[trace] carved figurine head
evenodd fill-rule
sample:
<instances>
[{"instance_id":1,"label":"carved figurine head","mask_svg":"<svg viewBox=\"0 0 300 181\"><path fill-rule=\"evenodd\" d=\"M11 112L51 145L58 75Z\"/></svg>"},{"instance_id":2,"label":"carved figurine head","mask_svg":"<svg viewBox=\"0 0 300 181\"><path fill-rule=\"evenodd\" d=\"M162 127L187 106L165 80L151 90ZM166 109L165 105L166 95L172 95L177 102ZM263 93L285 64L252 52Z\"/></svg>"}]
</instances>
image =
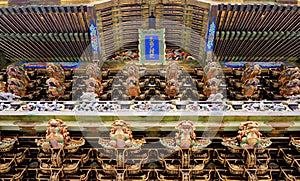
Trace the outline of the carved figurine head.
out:
<instances>
[{"instance_id":1,"label":"carved figurine head","mask_svg":"<svg viewBox=\"0 0 300 181\"><path fill-rule=\"evenodd\" d=\"M61 65L59 65L61 64L57 65L53 63L48 63L46 68L47 72L51 77L55 78L60 81L63 81L65 77L64 71Z\"/></svg>"},{"instance_id":2,"label":"carved figurine head","mask_svg":"<svg viewBox=\"0 0 300 181\"><path fill-rule=\"evenodd\" d=\"M97 94L98 95L100 95L101 94L103 90L103 86L102 86L100 81L99 80L92 77L90 77L90 78L84 81L86 86L86 91L89 92L93 92Z\"/></svg>"},{"instance_id":3,"label":"carved figurine head","mask_svg":"<svg viewBox=\"0 0 300 181\"><path fill-rule=\"evenodd\" d=\"M180 122L175 128L180 131L194 131L195 129L195 127L192 121L188 120L184 120Z\"/></svg>"},{"instance_id":4,"label":"carved figurine head","mask_svg":"<svg viewBox=\"0 0 300 181\"><path fill-rule=\"evenodd\" d=\"M46 81L46 83L48 86L48 92L54 96L57 97L62 96L64 92L65 88L62 84L61 82L56 79L52 77L50 78Z\"/></svg>"},{"instance_id":5,"label":"carved figurine head","mask_svg":"<svg viewBox=\"0 0 300 181\"><path fill-rule=\"evenodd\" d=\"M261 74L261 68L259 64L255 64L254 66L250 66L245 69L242 75L242 81L245 82L249 79L252 79L256 77L256 76Z\"/></svg>"},{"instance_id":6,"label":"carved figurine head","mask_svg":"<svg viewBox=\"0 0 300 181\"><path fill-rule=\"evenodd\" d=\"M15 78L9 78L7 82L8 82L8 88L7 86L8 91L10 91L14 93L15 95L23 97L24 95L25 97L26 91L26 87L23 81L19 79Z\"/></svg>"},{"instance_id":7,"label":"carved figurine head","mask_svg":"<svg viewBox=\"0 0 300 181\"><path fill-rule=\"evenodd\" d=\"M101 77L101 71L99 67L98 66L98 65L91 63L87 65L86 70L86 74L90 76L91 77L95 78L96 79L100 79Z\"/></svg>"},{"instance_id":8,"label":"carved figurine head","mask_svg":"<svg viewBox=\"0 0 300 181\"><path fill-rule=\"evenodd\" d=\"M136 86L137 80L135 77L131 76L132 77L128 77L126 81L129 87L134 86Z\"/></svg>"},{"instance_id":9,"label":"carved figurine head","mask_svg":"<svg viewBox=\"0 0 300 181\"><path fill-rule=\"evenodd\" d=\"M137 77L138 75L138 68L134 65L130 65L129 67L128 65L127 71L128 75L126 76L133 76Z\"/></svg>"},{"instance_id":10,"label":"carved figurine head","mask_svg":"<svg viewBox=\"0 0 300 181\"><path fill-rule=\"evenodd\" d=\"M16 77L17 76L19 72L19 68L17 66L13 65L8 65L10 66L7 66L6 72L9 77Z\"/></svg>"},{"instance_id":11,"label":"carved figurine head","mask_svg":"<svg viewBox=\"0 0 300 181\"><path fill-rule=\"evenodd\" d=\"M260 71L261 69L260 65L259 64L255 64L253 67L253 70L256 71Z\"/></svg>"},{"instance_id":12,"label":"carved figurine head","mask_svg":"<svg viewBox=\"0 0 300 181\"><path fill-rule=\"evenodd\" d=\"M203 69L206 76L207 76L212 73L214 74L212 75L217 75L222 70L220 64L217 62L209 62Z\"/></svg>"},{"instance_id":13,"label":"carved figurine head","mask_svg":"<svg viewBox=\"0 0 300 181\"><path fill-rule=\"evenodd\" d=\"M60 119L50 119L48 122L46 134L46 138L52 145L52 147L55 147L54 141L58 142L65 145L70 139L69 132L67 131L67 127L65 123Z\"/></svg>"},{"instance_id":14,"label":"carved figurine head","mask_svg":"<svg viewBox=\"0 0 300 181\"><path fill-rule=\"evenodd\" d=\"M77 151L79 147L85 144L85 140L82 138L79 140L75 140L71 139L68 131L67 130L67 126L65 122L60 119L50 119L48 122L47 126L46 135L46 139L44 139L36 140L37 144L37 145L42 147L43 151L48 152L50 152L51 147L52 148L57 149L55 148L63 149L67 149L68 151L73 153Z\"/></svg>"},{"instance_id":15,"label":"carved figurine head","mask_svg":"<svg viewBox=\"0 0 300 181\"><path fill-rule=\"evenodd\" d=\"M59 71L57 65L56 65L53 63L48 63L46 67L47 72L51 74L51 73Z\"/></svg>"},{"instance_id":16,"label":"carved figurine head","mask_svg":"<svg viewBox=\"0 0 300 181\"><path fill-rule=\"evenodd\" d=\"M261 73L261 68L259 64L255 64L253 67L253 72L254 76L262 74Z\"/></svg>"},{"instance_id":17,"label":"carved figurine head","mask_svg":"<svg viewBox=\"0 0 300 181\"><path fill-rule=\"evenodd\" d=\"M178 65L175 63L171 63L173 64L170 64L166 71L167 72L167 76L166 78L167 80L176 79L178 78L180 73Z\"/></svg>"},{"instance_id":18,"label":"carved figurine head","mask_svg":"<svg viewBox=\"0 0 300 181\"><path fill-rule=\"evenodd\" d=\"M177 132L175 138L176 139L172 138L171 139L167 137L160 140L161 144L162 144L167 147L170 148L177 150L181 148L182 149L187 149L191 148L193 152L194 151L199 151L203 148L208 146L211 142L209 139L196 140L196 134L194 133L195 129L195 127L192 121L188 120L183 120L175 127L178 131L178 134Z\"/></svg>"},{"instance_id":19,"label":"carved figurine head","mask_svg":"<svg viewBox=\"0 0 300 181\"><path fill-rule=\"evenodd\" d=\"M112 125L112 129L113 131L120 130L120 129L124 131L125 132L129 131L130 132L131 132L127 125L127 123L123 120L115 120L113 124Z\"/></svg>"},{"instance_id":20,"label":"carved figurine head","mask_svg":"<svg viewBox=\"0 0 300 181\"><path fill-rule=\"evenodd\" d=\"M241 141L240 145L245 148L251 148L258 147L260 143L260 138L261 134L259 131L259 127L257 122L249 121L248 122L242 123L241 124L239 128L240 128L239 133L238 131L239 135L237 138Z\"/></svg>"},{"instance_id":21,"label":"carved figurine head","mask_svg":"<svg viewBox=\"0 0 300 181\"><path fill-rule=\"evenodd\" d=\"M110 141L107 143L101 139L100 138L99 143L103 145L105 147L107 147L122 148L135 146L133 144L134 140L132 134L132 132L128 127L125 121L123 120L115 120L113 124L112 123L112 128L110 132ZM139 146L141 146L140 144Z\"/></svg>"}]
</instances>

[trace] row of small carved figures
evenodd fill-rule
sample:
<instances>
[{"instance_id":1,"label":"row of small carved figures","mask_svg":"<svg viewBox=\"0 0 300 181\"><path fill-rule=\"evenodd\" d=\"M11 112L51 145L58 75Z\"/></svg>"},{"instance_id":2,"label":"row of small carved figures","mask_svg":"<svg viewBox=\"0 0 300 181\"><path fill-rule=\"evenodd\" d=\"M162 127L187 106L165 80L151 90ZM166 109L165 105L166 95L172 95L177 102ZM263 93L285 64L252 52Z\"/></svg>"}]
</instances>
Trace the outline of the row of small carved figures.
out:
<instances>
[{"instance_id":1,"label":"row of small carved figures","mask_svg":"<svg viewBox=\"0 0 300 181\"><path fill-rule=\"evenodd\" d=\"M198 87L199 88L203 87L202 83L201 86L199 82L196 81L198 80L193 79L192 82L191 80L189 85L193 87L193 83L194 85L196 83ZM140 87L142 87L143 83L142 81L140 84ZM160 84L159 84L158 86L164 86ZM71 85L65 87L69 87L70 89ZM70 98L71 96L72 95L68 96L66 96ZM185 83L185 81L182 81L182 83ZM105 84L104 82L103 86ZM118 85L113 85L116 86ZM107 87L106 85L105 87ZM70 85L70 82L69 83ZM180 85L179 86L180 88Z\"/></svg>"},{"instance_id":2,"label":"row of small carved figures","mask_svg":"<svg viewBox=\"0 0 300 181\"><path fill-rule=\"evenodd\" d=\"M193 77L187 76L176 80L179 80L177 87L180 87L188 85L188 86L197 88L197 93L200 94L198 95L203 94L201 90L207 88L204 81L204 80L200 78L204 76L204 71L199 69L195 69L195 74L196 72L197 77ZM263 90L267 92L266 94L272 90L265 89L265 85L267 85L267 83L269 88L271 86L268 83L270 76L262 76L258 75L260 76L255 76L260 79L264 79L264 81L259 81L257 82L262 82L254 86L257 90L252 94L250 98L257 100L261 100L261 96L264 96L264 92L259 91L263 85ZM230 85L231 82L231 88L237 87L240 89L244 88L241 83L240 83L231 77L233 76L228 73L224 73L225 76L219 76L222 80L224 79L221 84L218 88L221 92L225 85ZM249 98L249 91L246 96L245 98L243 95L243 90L238 90L240 91L239 95L236 90L231 90L229 86L229 96L230 94L233 99L235 99L239 100ZM274 95L273 98L277 100L281 98L282 99L286 99L287 96L290 96L294 94L297 95L297 92L291 92L288 94L282 94L282 96L279 95L279 89L278 91L278 95ZM167 84L162 81L156 78L153 78L152 85L160 87L163 87ZM146 81L143 82L142 78L140 81L139 87L142 88L146 85L147 85ZM270 69L268 74L273 75L276 70ZM199 100L202 100L202 97L199 97ZM251 90L248 90L251 92L252 88ZM228 84L224 83L227 82ZM239 86L236 85L239 84ZM241 72L243 71L242 69ZM235 72L237 71L232 71Z\"/></svg>"},{"instance_id":3,"label":"row of small carved figures","mask_svg":"<svg viewBox=\"0 0 300 181\"><path fill-rule=\"evenodd\" d=\"M10 65L6 68L6 72L0 76L2 80L1 83L1 93L13 93L17 96L19 96L26 99L27 98L30 100L34 98L43 96L42 90L45 85L48 85L48 89L46 92L50 93L54 90L50 89L57 81L57 85L60 84L62 85L65 80L66 76L65 75L65 71L59 66L52 64L54 63L48 63L46 69L30 69L26 70L25 66ZM68 77L72 77L72 71L66 71ZM70 82L66 84L67 88L70 88ZM42 75L37 76L41 73ZM64 90L66 88L63 88L63 92Z\"/></svg>"},{"instance_id":4,"label":"row of small carved figures","mask_svg":"<svg viewBox=\"0 0 300 181\"><path fill-rule=\"evenodd\" d=\"M26 75L28 76L29 80L34 81L34 84L38 86L41 82L46 82L45 79L46 78L48 77L46 69L38 69L28 68L30 69L25 69L26 71ZM72 80L74 73L73 69L64 69L64 73L66 81L67 80ZM1 70L0 75L0 81L6 81L7 77L7 73L5 71L7 70Z\"/></svg>"},{"instance_id":5,"label":"row of small carved figures","mask_svg":"<svg viewBox=\"0 0 300 181\"><path fill-rule=\"evenodd\" d=\"M84 72L90 76L96 76L96 79L101 78L101 73L100 69L94 64L90 64L84 69L66 69L60 64L51 63L47 63L46 68L27 68L23 65L10 65L6 68L6 72L1 74L0 78L3 79L1 83L1 92L13 93L17 96L21 97L22 100L31 100L35 99L42 100L70 100L72 92L70 92L72 87L73 77L75 73L80 75ZM102 74L109 73L109 70L103 70Z\"/></svg>"},{"instance_id":6,"label":"row of small carved figures","mask_svg":"<svg viewBox=\"0 0 300 181\"><path fill-rule=\"evenodd\" d=\"M72 93L78 95L76 94L76 90L83 91L81 87L86 87L86 83L83 81L87 79L83 76L82 71L76 69L76 77L72 70L68 70L68 71L70 75L69 77L73 79L71 80L65 80L64 83L64 87L66 87L66 91L67 90L72 88ZM29 97L33 97L39 95L39 97L44 94L43 91L42 91L46 80L45 75L47 71L43 69L31 69L29 74L35 74L36 71L38 75L37 78L30 86L30 87L34 88L38 87L36 88L38 89L32 92L28 92L29 96ZM102 75L104 79L101 81L105 81L102 84L104 88L104 91L107 87L109 90L109 87L114 86L112 87L124 86L124 82L123 85L121 80L119 84L118 85L119 80L118 77L116 77L112 79L107 79L107 75L108 76L110 71L108 70L102 72ZM139 72L140 76L144 74L145 74L145 69L141 69ZM126 70L125 71L121 71L121 75L127 75ZM143 87L143 83L145 84L146 82L141 82L139 86L142 88ZM126 88L126 84L125 82L125 86ZM76 96L79 97L80 95ZM33 77L33 76L34 75L30 76ZM32 100L32 98L29 99ZM62 98L58 99L61 100L61 99ZM157 85L160 86L162 85ZM72 96L67 96L70 97Z\"/></svg>"},{"instance_id":7,"label":"row of small carved figures","mask_svg":"<svg viewBox=\"0 0 300 181\"><path fill-rule=\"evenodd\" d=\"M103 148L101 153L97 155L97 160L101 165L105 174L114 174L115 169L121 168L136 173L141 172L142 165L153 161L153 157L149 156L151 152L147 152L140 154L143 149L146 142L145 138L141 139L134 139L131 130L126 121L122 120L115 120L111 126L112 128L109 133L109 138L100 137L98 143ZM180 168L197 173L202 173L205 164L210 160L210 154L203 154L198 160L194 158L195 164L191 165L191 154L196 153L200 154L202 150L208 147L211 143L210 138L204 138L198 139L194 131L196 129L193 121L187 120L181 120L175 128L179 131L174 136L159 138L159 147L153 148L154 153L157 153L157 159L163 161L168 174L176 174ZM83 164L89 160L89 153L81 155L74 164L69 164L64 167L64 152L73 153L78 153L79 148L85 145L85 140L83 137L79 140L71 139L66 123L60 119L53 118L48 121L45 139L36 140L37 144L44 153L39 154L37 159L40 163L40 168L47 173L51 173L50 178L52 177L52 168L59 168L65 172L70 173L77 172L80 161ZM258 153L263 153L272 143L269 138L262 137L257 122L249 121L239 125L238 137L232 138L224 138L222 144L228 148L231 152L236 153L243 149L249 154L246 158L248 164L247 168L253 167L256 163L255 155L251 154L248 149L254 150L258 149ZM3 152L9 152L14 146L16 139L3 139L1 144ZM174 164L173 161L167 159L167 156L177 151L181 152L181 166ZM232 166L234 170L239 172L244 170L244 166L240 167ZM124 163L129 160L140 161L128 166ZM115 158L116 164L104 162ZM10 169L10 164L5 163L3 169ZM262 175L268 167L267 165L260 170ZM158 149L160 147L166 151L160 155ZM298 140L293 140L294 145L299 147ZM189 181L189 173L182 178L187 178ZM219 155L221 163L225 159ZM137 154L141 156L139 159L136 159ZM44 159L45 154L50 155Z\"/></svg>"},{"instance_id":8,"label":"row of small carved figures","mask_svg":"<svg viewBox=\"0 0 300 181\"><path fill-rule=\"evenodd\" d=\"M286 65L282 64L280 68L272 69L268 69L260 72L256 75L255 76L260 83L260 84L263 88L263 90L274 97L278 98L277 99L281 96L283 98L294 95L299 95L299 79L300 75L299 68L297 67L287 67ZM235 81L231 81L231 85L233 85L237 88L241 88L242 83L241 85L238 80L239 79L238 75L235 79ZM241 71L239 70L232 74L236 76L236 72Z\"/></svg>"},{"instance_id":9,"label":"row of small carved figures","mask_svg":"<svg viewBox=\"0 0 300 181\"><path fill-rule=\"evenodd\" d=\"M194 77L188 76L186 75L178 79L177 80L177 88L179 87L188 86L196 88L197 87L198 92L196 93L201 94L202 94L201 90L205 88L205 84L201 78L204 74L203 70L198 69L196 70L195 68L195 72L197 76L198 77ZM142 90L145 86L149 86L147 85L163 88L166 86L166 82L161 80L154 76L150 79L141 79L140 78L139 87ZM108 83L109 83L107 87L126 87L126 72L125 75L121 74L117 76L112 79L109 79ZM263 86L264 88L267 84L267 86L270 87L270 83L269 79L271 80L273 79L269 77L274 76L274 72L278 72L277 68L276 70L270 69L268 75L268 76L256 76L257 78L262 79L264 80L262 81L258 81L262 83L257 85L259 87ZM231 75L227 73L224 73L225 76L220 76L222 77L220 78L225 80L220 84L224 85L228 85L225 82L226 82L230 83L235 82L231 86L241 88L241 84L237 87L238 82L236 81L232 81ZM257 91L256 90L257 94L253 95L253 99L260 99L260 98L264 93L259 92L261 91ZM230 95L238 92L230 91L229 90ZM292 93L288 93L290 94L284 94L285 97L288 96L292 95ZM243 99L242 93L241 95L240 93L241 97L236 99ZM220 90L225 86L220 86L219 88ZM236 70L232 68L233 72L238 72L233 70ZM279 94L276 98L277 101L278 99ZM285 98L281 96L282 99L286 99ZM272 87L274 88L274 86L272 83ZM234 98L237 96L233 96ZM266 91L268 92L267 88Z\"/></svg>"},{"instance_id":10,"label":"row of small carved figures","mask_svg":"<svg viewBox=\"0 0 300 181\"><path fill-rule=\"evenodd\" d=\"M72 103L64 102L65 103L57 102L0 102L0 111L4 112L5 111L39 111L43 112L62 111L86 111L107 112L122 111L129 112L127 111L142 112L156 111L161 112L173 112L190 111L194 112L203 111L246 111L251 112L262 111L260 112L269 111L279 111L281 112L298 111L300 107L298 103L294 103L294 104L290 106L284 103L276 103L272 102L268 103L261 102L245 103L238 105L233 105L230 103L219 102L213 103L197 103L197 102L186 104L175 104L171 102L167 102L153 103L146 101L133 102L125 104L123 106L119 103L113 102L96 102L98 101L90 102L81 101L76 103Z\"/></svg>"},{"instance_id":11,"label":"row of small carved figures","mask_svg":"<svg viewBox=\"0 0 300 181\"><path fill-rule=\"evenodd\" d=\"M272 93L275 84L273 80L268 76L256 76L263 80L261 80L257 87L258 88L252 96L251 98L257 100L263 99L262 97L276 100L283 99L287 99L288 96L296 95L297 97L298 93L296 92L291 92L288 94L281 94L278 86L276 87L277 93L276 95L276 91ZM183 76L182 79L177 79L179 80L177 88L179 88L179 92L184 92L188 87L198 89L195 93L199 94L199 100L201 100L205 97L201 97L200 95L203 95L203 89L205 89L205 85L201 77L197 77ZM224 79L220 85L219 90L222 91L226 85L230 85L230 81L235 83L228 87L229 93L233 99L241 100L246 99L240 91L239 95L236 88L235 90L234 87L242 88L241 85L237 86L240 82L232 80L229 75L225 75L222 79ZM151 86L155 86L155 89L159 88L163 89L166 85L166 82L160 80L153 75L153 80L150 85L149 79L141 79L138 87L142 90L149 85ZM111 79L108 87L127 87L121 80L118 76L113 79ZM224 83L228 81L228 84ZM272 85L269 83L272 82ZM143 100L142 98L139 100ZM241 91L243 90L238 90Z\"/></svg>"},{"instance_id":12,"label":"row of small carved figures","mask_svg":"<svg viewBox=\"0 0 300 181\"><path fill-rule=\"evenodd\" d=\"M49 119L47 127L46 138L36 140L37 144L43 152L39 153L37 158L40 163L40 169L47 173L52 173L52 168L59 168L68 173L73 173L77 171L80 163L83 164L89 160L91 150L97 149L97 159L106 174L113 174L115 169L121 168L122 169L126 168L130 171L138 173L141 171L142 165L153 161L153 152L156 157L156 161L161 160L168 174L175 174L179 173L181 169L199 173L203 171L205 165L211 159L210 152L206 153L202 153L212 142L208 137L196 138L194 121L186 120L181 120L175 128L178 131L175 136L169 136L160 138L157 146L145 152L144 145L147 145L146 139L134 139L131 130L126 121L122 120L115 120L111 126L112 128L109 133L109 137L100 137L98 143L101 148L95 145L93 149L90 148L88 153L84 154L78 149L86 144L84 137L78 140L71 139L66 123L60 119ZM228 150L234 154L241 153L246 164L237 165L236 162L230 163L227 156L216 151L218 161L225 165L228 165L229 169L232 174L243 174L245 170L254 169L260 174L266 174L271 156L267 153L265 154L266 149L272 144L270 138L262 137L262 133L259 132L259 126L257 122L249 121L241 123L239 127L238 136L231 138L222 138L222 145L228 148ZM8 152L12 150L17 139L6 139L2 140L0 146L2 147L1 151ZM81 155L74 164L69 164L64 167L65 161L65 153L79 154ZM175 164L174 159L168 159L168 156L179 151L180 159L178 160L180 164ZM290 142L299 152L300 146L300 141L292 137ZM2 168L9 171L11 162L4 164ZM124 163L130 160L134 162L129 166ZM115 165L108 160L116 160ZM163 152L157 150L161 148ZM256 157L256 152L260 157ZM192 157L195 153L197 157ZM263 160L258 160L263 156ZM287 159L290 157L286 155Z\"/></svg>"},{"instance_id":13,"label":"row of small carved figures","mask_svg":"<svg viewBox=\"0 0 300 181\"><path fill-rule=\"evenodd\" d=\"M242 180L246 179L252 175L263 180L272 180L272 173L281 173L281 178L298 178L297 172L300 168L298 167L300 160L289 154L286 154L286 149L279 148L277 151L277 159L282 158L291 167L281 166L281 164L271 161L275 159L271 157L267 149L267 153L259 153L254 150L240 149L236 156L231 155L218 149L209 148L204 149L200 152L194 152L189 149L182 149L176 150L152 148L139 150L111 148L112 149L91 148L87 148L74 152L67 149L55 149L45 150L37 154L35 159L31 158L36 154L31 154L31 148L17 148L18 151L13 154L4 154L5 158L5 162L0 164L0 174L2 178L8 178L12 177L21 179L27 177L25 171L38 173L34 174L40 178L48 178L53 176L53 171L60 173L56 176L61 177L68 175L79 180L86 180L82 178L89 177L90 171L93 170L102 177L109 176L117 176L117 170L122 172L122 174L127 173L127 178L131 178L143 176L151 167L150 162L158 161L155 167L158 168L160 175L165 177L177 175L182 178L186 172L191 176L197 175L204 180L213 180L211 173L220 174L223 176L238 177ZM9 174L14 166L19 172L13 175ZM82 170L79 178L75 176L78 170ZM216 165L222 164L225 169ZM28 165L26 168L23 164ZM212 161L217 160L218 162Z\"/></svg>"},{"instance_id":14,"label":"row of small carved figures","mask_svg":"<svg viewBox=\"0 0 300 181\"><path fill-rule=\"evenodd\" d=\"M163 100L168 100L170 99L165 91L167 83L165 79L160 76L150 76L148 75L137 80L140 82L135 87L140 90L140 94L134 97L134 99L139 100L148 100L152 98L150 97L157 96ZM206 99L202 92L203 87L203 83L198 83L196 79L195 79L190 76L182 76L182 79L178 79L176 83L176 87L178 92L176 97L172 98L173 99L177 98L185 100L189 99L196 100L201 100ZM127 95L126 91L128 87L128 85L126 81L128 77L124 76L117 75L117 76L110 78L102 83L103 87L103 92L100 97L103 100L109 100L109 98L114 99L114 98L121 99L133 99Z\"/></svg>"}]
</instances>

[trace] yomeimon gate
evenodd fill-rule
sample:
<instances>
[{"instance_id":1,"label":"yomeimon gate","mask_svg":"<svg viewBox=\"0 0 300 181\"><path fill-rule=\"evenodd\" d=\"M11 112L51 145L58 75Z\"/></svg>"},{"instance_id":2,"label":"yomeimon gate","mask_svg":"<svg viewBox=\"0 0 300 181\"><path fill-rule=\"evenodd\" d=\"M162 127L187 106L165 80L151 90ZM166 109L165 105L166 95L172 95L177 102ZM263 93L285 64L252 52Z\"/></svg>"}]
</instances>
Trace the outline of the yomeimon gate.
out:
<instances>
[{"instance_id":1,"label":"yomeimon gate","mask_svg":"<svg viewBox=\"0 0 300 181\"><path fill-rule=\"evenodd\" d=\"M0 180L50 180L54 181L89 180L117 181L142 180L180 180L184 181L217 180L231 181L236 180L299 180L300 162L300 79L299 61L300 51L300 10L296 1L276 2L268 3L242 2L235 4L193 0L125 0L91 1L77 4L66 1L11 1L1 1L5 7L0 7Z\"/></svg>"}]
</instances>

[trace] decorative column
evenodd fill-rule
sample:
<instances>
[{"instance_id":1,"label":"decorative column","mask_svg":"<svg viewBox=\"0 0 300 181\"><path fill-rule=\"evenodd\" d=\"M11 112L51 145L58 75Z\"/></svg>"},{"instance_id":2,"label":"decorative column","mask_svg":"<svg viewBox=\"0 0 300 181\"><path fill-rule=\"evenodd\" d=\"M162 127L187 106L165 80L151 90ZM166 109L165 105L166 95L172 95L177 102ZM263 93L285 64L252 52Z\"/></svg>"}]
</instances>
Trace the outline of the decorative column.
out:
<instances>
[{"instance_id":1,"label":"decorative column","mask_svg":"<svg viewBox=\"0 0 300 181\"><path fill-rule=\"evenodd\" d=\"M101 59L102 61L101 54L99 40L99 35L97 27L97 21L96 12L94 6L88 6L88 16L90 24L89 27L90 35L91 45L92 53L91 58L93 62L98 62L99 64Z\"/></svg>"},{"instance_id":2,"label":"decorative column","mask_svg":"<svg viewBox=\"0 0 300 181\"><path fill-rule=\"evenodd\" d=\"M217 15L218 7L217 5L211 5L209 14L208 19L208 23L206 36L205 47L203 59L205 64L207 62L213 60L213 56L214 46L216 34L216 25L215 20Z\"/></svg>"}]
</instances>

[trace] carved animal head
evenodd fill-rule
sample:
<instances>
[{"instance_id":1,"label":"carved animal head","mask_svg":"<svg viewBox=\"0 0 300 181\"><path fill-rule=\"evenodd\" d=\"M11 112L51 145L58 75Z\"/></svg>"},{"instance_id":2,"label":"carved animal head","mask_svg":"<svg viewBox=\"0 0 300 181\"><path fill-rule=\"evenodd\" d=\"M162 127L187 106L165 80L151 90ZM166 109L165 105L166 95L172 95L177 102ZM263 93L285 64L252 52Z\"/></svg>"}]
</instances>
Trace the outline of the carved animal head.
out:
<instances>
[{"instance_id":1,"label":"carved animal head","mask_svg":"<svg viewBox=\"0 0 300 181\"><path fill-rule=\"evenodd\" d=\"M207 86L212 87L219 87L220 83L221 85L221 80L216 78L211 78L213 79L209 79L207 83Z\"/></svg>"},{"instance_id":2,"label":"carved animal head","mask_svg":"<svg viewBox=\"0 0 300 181\"><path fill-rule=\"evenodd\" d=\"M113 124L112 125L113 128L127 128L127 123L123 120L115 120Z\"/></svg>"},{"instance_id":3,"label":"carved animal head","mask_svg":"<svg viewBox=\"0 0 300 181\"><path fill-rule=\"evenodd\" d=\"M52 74L52 73L60 71L60 70L59 66L54 64L55 63L48 63L46 67L46 69L48 72L48 73Z\"/></svg>"},{"instance_id":4,"label":"carved animal head","mask_svg":"<svg viewBox=\"0 0 300 181\"><path fill-rule=\"evenodd\" d=\"M128 136L131 140L132 138L132 132L130 128L128 128L127 123L123 120L115 120L113 124L112 125L111 134L114 134L116 130L118 130L122 129L122 131L126 134L128 134Z\"/></svg>"},{"instance_id":5,"label":"carved animal head","mask_svg":"<svg viewBox=\"0 0 300 181\"><path fill-rule=\"evenodd\" d=\"M182 121L175 127L177 130L186 132L187 131L194 131L195 129L195 127L192 121L188 120L184 120Z\"/></svg>"},{"instance_id":6,"label":"carved animal head","mask_svg":"<svg viewBox=\"0 0 300 181\"><path fill-rule=\"evenodd\" d=\"M247 79L244 85L244 86L248 86L257 87L259 83L259 79L258 79L254 77L254 78Z\"/></svg>"},{"instance_id":7,"label":"carved animal head","mask_svg":"<svg viewBox=\"0 0 300 181\"><path fill-rule=\"evenodd\" d=\"M138 68L134 65L129 65L127 68L127 73L128 75L126 76L133 76L138 77L139 75L138 76L139 73Z\"/></svg>"},{"instance_id":8,"label":"carved animal head","mask_svg":"<svg viewBox=\"0 0 300 181\"><path fill-rule=\"evenodd\" d=\"M50 119L48 122L48 128L49 132L60 132L62 123L62 121L57 119Z\"/></svg>"},{"instance_id":9,"label":"carved animal head","mask_svg":"<svg viewBox=\"0 0 300 181\"><path fill-rule=\"evenodd\" d=\"M50 77L52 78L49 78L46 82L46 83L49 87L49 89L58 89L56 88L60 87L60 82L54 78Z\"/></svg>"},{"instance_id":10,"label":"carved animal head","mask_svg":"<svg viewBox=\"0 0 300 181\"><path fill-rule=\"evenodd\" d=\"M238 134L239 132L239 136L238 138L240 139L250 132L256 132L258 135L259 136L262 134L258 131L259 129L258 122L248 121L244 123L242 123L240 124Z\"/></svg>"},{"instance_id":11,"label":"carved animal head","mask_svg":"<svg viewBox=\"0 0 300 181\"><path fill-rule=\"evenodd\" d=\"M14 65L9 65L6 70L7 75L10 77L16 77L20 75L21 73L19 67L18 67Z\"/></svg>"},{"instance_id":12,"label":"carved animal head","mask_svg":"<svg viewBox=\"0 0 300 181\"><path fill-rule=\"evenodd\" d=\"M19 89L24 88L24 84L22 80L15 78L9 78L7 82L8 82L8 86L11 88L12 87Z\"/></svg>"},{"instance_id":13,"label":"carved animal head","mask_svg":"<svg viewBox=\"0 0 300 181\"><path fill-rule=\"evenodd\" d=\"M19 79L15 78L9 78L7 82L8 84L7 89L9 92L13 92L16 95L22 97L26 95L26 87L23 81Z\"/></svg>"},{"instance_id":14,"label":"carved animal head","mask_svg":"<svg viewBox=\"0 0 300 181\"><path fill-rule=\"evenodd\" d=\"M62 135L64 139L64 143L66 144L70 139L69 132L67 131L67 127L65 122L60 119L51 119L48 121L47 130L46 132L48 136L49 135L52 133L58 133L58 132Z\"/></svg>"},{"instance_id":15,"label":"carved animal head","mask_svg":"<svg viewBox=\"0 0 300 181\"><path fill-rule=\"evenodd\" d=\"M128 83L126 84L130 86L128 87L135 86L136 86L138 81L139 80L132 76L130 77L128 77L126 81Z\"/></svg>"},{"instance_id":16,"label":"carved animal head","mask_svg":"<svg viewBox=\"0 0 300 181\"><path fill-rule=\"evenodd\" d=\"M101 78L101 71L99 67L98 66L98 65L91 63L87 65L86 69L86 73L90 76L94 78Z\"/></svg>"},{"instance_id":17,"label":"carved animal head","mask_svg":"<svg viewBox=\"0 0 300 181\"><path fill-rule=\"evenodd\" d=\"M100 85L100 82L99 82L95 79L92 77L90 77L90 78L84 81L87 87L90 88L94 88L98 86L99 83Z\"/></svg>"},{"instance_id":18,"label":"carved animal head","mask_svg":"<svg viewBox=\"0 0 300 181\"><path fill-rule=\"evenodd\" d=\"M221 67L219 63L217 62L209 62L203 69L205 74L207 74L205 75L209 74L209 72L213 71L213 72L217 71L221 71Z\"/></svg>"},{"instance_id":19,"label":"carved animal head","mask_svg":"<svg viewBox=\"0 0 300 181\"><path fill-rule=\"evenodd\" d=\"M47 92L51 94L53 96L57 98L62 96L64 94L65 88L61 82L60 82L56 79L52 77L50 78L46 81L47 86L48 85L49 86Z\"/></svg>"}]
</instances>

